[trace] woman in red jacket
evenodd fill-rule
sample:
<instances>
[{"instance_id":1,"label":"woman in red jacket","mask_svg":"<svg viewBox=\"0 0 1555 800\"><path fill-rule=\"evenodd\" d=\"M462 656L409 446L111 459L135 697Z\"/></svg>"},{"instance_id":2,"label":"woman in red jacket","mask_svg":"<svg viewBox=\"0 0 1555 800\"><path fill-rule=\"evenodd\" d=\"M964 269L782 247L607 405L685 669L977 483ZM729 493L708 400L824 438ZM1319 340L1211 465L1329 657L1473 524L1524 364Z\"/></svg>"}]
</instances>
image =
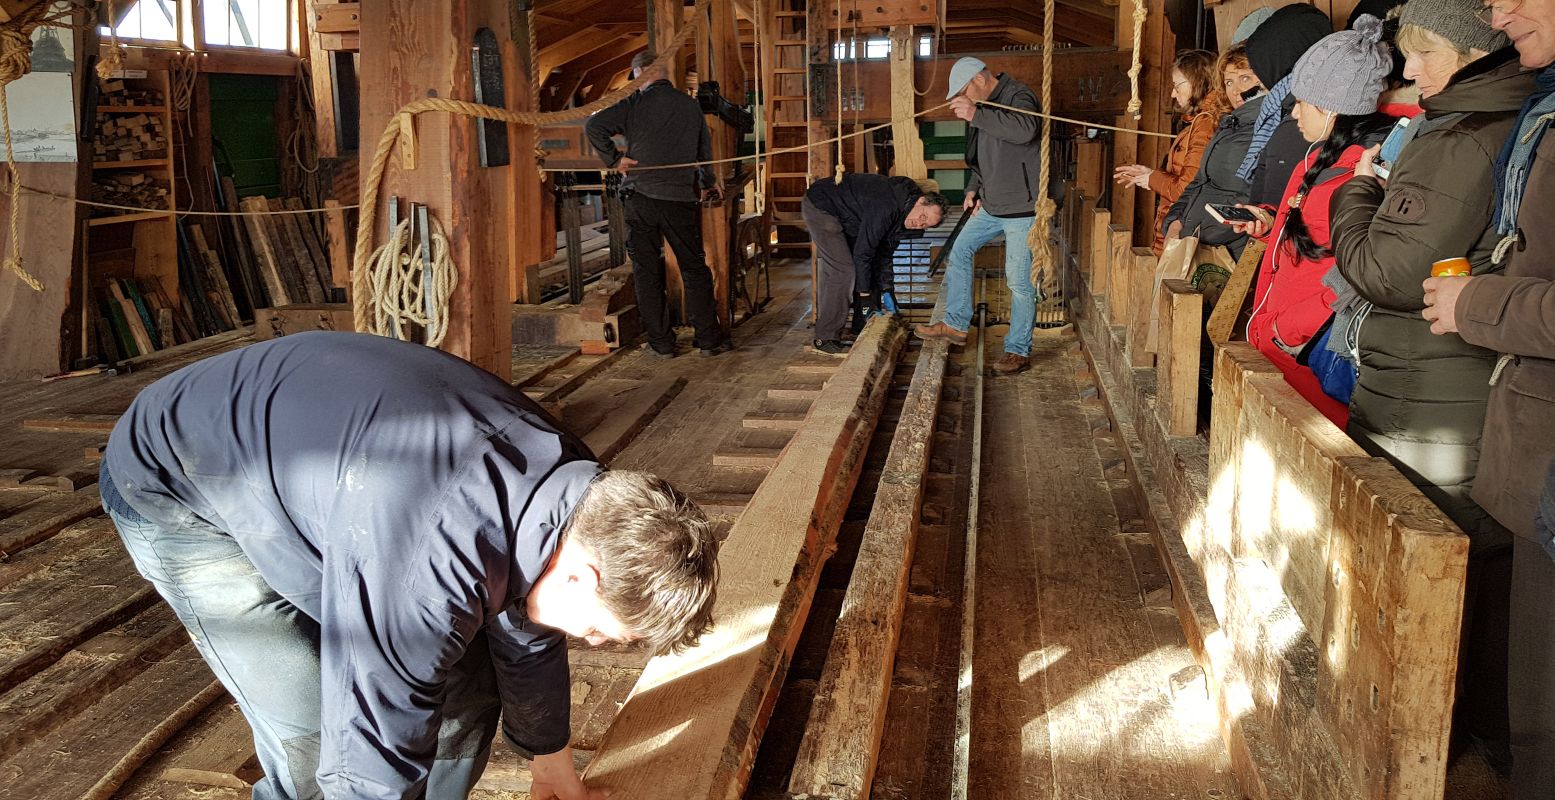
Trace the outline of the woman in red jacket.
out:
<instances>
[{"instance_id":1,"label":"woman in red jacket","mask_svg":"<svg viewBox=\"0 0 1555 800\"><path fill-rule=\"evenodd\" d=\"M1348 404L1327 396L1317 376L1298 358L1320 335L1332 315L1331 305L1338 296L1322 281L1334 264L1329 227L1329 207L1333 192L1352 176L1363 151L1384 139L1394 119L1376 110L1391 64L1387 46L1381 43L1381 23L1367 14L1356 22L1356 29L1332 34L1313 46L1295 66L1291 92L1298 100L1292 113L1304 138L1312 144L1306 157L1292 175L1277 209L1247 207L1260 218L1257 223L1240 223L1235 227L1270 242L1260 267L1247 340L1281 369L1289 384L1341 429L1347 424Z\"/></svg>"}]
</instances>

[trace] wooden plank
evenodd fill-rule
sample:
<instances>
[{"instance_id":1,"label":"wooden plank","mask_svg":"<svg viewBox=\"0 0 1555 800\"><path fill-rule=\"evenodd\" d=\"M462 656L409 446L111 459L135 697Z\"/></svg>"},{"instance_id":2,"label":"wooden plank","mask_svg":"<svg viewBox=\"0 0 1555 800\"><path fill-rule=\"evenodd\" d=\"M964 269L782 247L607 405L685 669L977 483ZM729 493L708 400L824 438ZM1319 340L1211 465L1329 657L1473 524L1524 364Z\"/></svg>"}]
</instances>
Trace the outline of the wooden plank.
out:
<instances>
[{"instance_id":1,"label":"wooden plank","mask_svg":"<svg viewBox=\"0 0 1555 800\"><path fill-rule=\"evenodd\" d=\"M239 204L241 210L250 213L241 218L248 234L248 239L271 303L276 306L287 305L305 301L306 295L293 290L286 279L280 259L270 240L261 213L268 211L268 206L263 198L252 197L242 199Z\"/></svg>"},{"instance_id":2,"label":"wooden plank","mask_svg":"<svg viewBox=\"0 0 1555 800\"><path fill-rule=\"evenodd\" d=\"M324 201L324 207L328 210L325 215L325 227L331 283L337 287L350 287L351 258L347 238L346 217L339 201L331 198Z\"/></svg>"},{"instance_id":3,"label":"wooden plank","mask_svg":"<svg viewBox=\"0 0 1555 800\"><path fill-rule=\"evenodd\" d=\"M74 433L102 433L111 432L119 417L119 414L98 414L68 413L49 417L30 418L23 421L22 426L25 430Z\"/></svg>"},{"instance_id":4,"label":"wooden plank","mask_svg":"<svg viewBox=\"0 0 1555 800\"><path fill-rule=\"evenodd\" d=\"M313 28L320 33L358 33L360 29L360 2L319 2L312 5Z\"/></svg>"},{"instance_id":5,"label":"wooden plank","mask_svg":"<svg viewBox=\"0 0 1555 800\"><path fill-rule=\"evenodd\" d=\"M279 243L279 247L288 253L291 266L306 294L310 303L326 303L324 280L304 240L300 225L293 214L276 214L266 218L267 224ZM268 200L268 207L273 212L286 210L285 200L272 198Z\"/></svg>"},{"instance_id":6,"label":"wooden plank","mask_svg":"<svg viewBox=\"0 0 1555 800\"><path fill-rule=\"evenodd\" d=\"M920 180L928 177L922 140L919 134L917 120L914 116L916 94L914 84L913 68L916 61L917 41L911 25L896 24L890 28L890 81L892 136L895 159L895 174Z\"/></svg>"},{"instance_id":7,"label":"wooden plank","mask_svg":"<svg viewBox=\"0 0 1555 800\"><path fill-rule=\"evenodd\" d=\"M122 547L112 521L107 516L92 516L68 526L43 541L0 560L0 590L42 569L54 568L57 559L64 557L79 557L85 554L107 550L121 551Z\"/></svg>"},{"instance_id":8,"label":"wooden plank","mask_svg":"<svg viewBox=\"0 0 1555 800\"><path fill-rule=\"evenodd\" d=\"M1157 304L1162 338L1157 353L1157 412L1168 436L1192 436L1197 432L1202 308L1203 295L1184 281L1169 279L1162 282Z\"/></svg>"},{"instance_id":9,"label":"wooden plank","mask_svg":"<svg viewBox=\"0 0 1555 800\"><path fill-rule=\"evenodd\" d=\"M0 778L10 796L21 798L86 798L106 800L155 752L199 713L225 694L191 644L186 644L47 736L33 743L0 764Z\"/></svg>"},{"instance_id":10,"label":"wooden plank","mask_svg":"<svg viewBox=\"0 0 1555 800\"><path fill-rule=\"evenodd\" d=\"M1158 312L1160 308L1161 282L1167 279L1185 280L1191 277L1190 272L1196 259L1199 239L1195 236L1171 240L1166 244L1157 265L1150 303L1151 315L1146 348L1153 353L1157 352L1160 333Z\"/></svg>"},{"instance_id":11,"label":"wooden plank","mask_svg":"<svg viewBox=\"0 0 1555 800\"><path fill-rule=\"evenodd\" d=\"M657 417L658 413L676 397L686 385L686 378L672 377L654 380L624 394L611 408L600 423L582 437L584 442L599 460L607 463L629 445L633 439Z\"/></svg>"},{"instance_id":12,"label":"wooden plank","mask_svg":"<svg viewBox=\"0 0 1555 800\"><path fill-rule=\"evenodd\" d=\"M867 325L844 364L768 479L763 483L721 548L717 627L686 653L653 658L602 742L587 775L591 787L626 796L694 798L739 796L743 790L790 655L808 614L819 573L862 465L863 452L875 426L905 334L894 318L876 317Z\"/></svg>"},{"instance_id":13,"label":"wooden plank","mask_svg":"<svg viewBox=\"0 0 1555 800\"><path fill-rule=\"evenodd\" d=\"M48 538L69 525L90 516L101 513L101 502L96 485L65 493L54 493L41 497L0 521L0 554L13 554Z\"/></svg>"},{"instance_id":14,"label":"wooden plank","mask_svg":"<svg viewBox=\"0 0 1555 800\"><path fill-rule=\"evenodd\" d=\"M250 726L236 704L230 703L215 712L213 723L206 728L199 743L171 760L161 774L162 780L247 790L263 775L257 760Z\"/></svg>"},{"instance_id":15,"label":"wooden plank","mask_svg":"<svg viewBox=\"0 0 1555 800\"><path fill-rule=\"evenodd\" d=\"M1266 247L1261 241L1249 240L1216 304L1206 325L1206 332L1212 342L1218 345L1227 343L1238 337L1237 330L1244 304L1254 283Z\"/></svg>"},{"instance_id":16,"label":"wooden plank","mask_svg":"<svg viewBox=\"0 0 1555 800\"><path fill-rule=\"evenodd\" d=\"M1128 324L1128 353L1131 366L1135 368L1151 368L1155 362L1148 346L1150 324L1153 313L1152 298L1156 272L1157 258L1149 247L1133 247L1127 261L1128 303L1127 308Z\"/></svg>"},{"instance_id":17,"label":"wooden plank","mask_svg":"<svg viewBox=\"0 0 1555 800\"><path fill-rule=\"evenodd\" d=\"M166 605L157 604L73 649L51 666L0 696L0 759L8 758L35 741L47 736L81 712L181 646L188 643L188 633Z\"/></svg>"},{"instance_id":18,"label":"wooden plank","mask_svg":"<svg viewBox=\"0 0 1555 800\"><path fill-rule=\"evenodd\" d=\"M794 795L866 800L873 782L886 715L893 668L906 605L925 481L934 440L949 345L944 339L926 341L921 351L890 449L838 619L789 786Z\"/></svg>"}]
</instances>

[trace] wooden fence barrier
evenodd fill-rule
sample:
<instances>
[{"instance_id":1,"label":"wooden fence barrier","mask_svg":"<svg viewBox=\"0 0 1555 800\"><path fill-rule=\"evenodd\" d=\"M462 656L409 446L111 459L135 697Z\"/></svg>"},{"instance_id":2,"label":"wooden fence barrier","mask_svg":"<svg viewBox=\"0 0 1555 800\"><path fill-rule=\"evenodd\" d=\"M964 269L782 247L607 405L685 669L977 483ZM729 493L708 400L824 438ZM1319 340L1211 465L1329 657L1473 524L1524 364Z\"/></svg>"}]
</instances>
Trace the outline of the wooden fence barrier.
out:
<instances>
[{"instance_id":1,"label":"wooden fence barrier","mask_svg":"<svg viewBox=\"0 0 1555 800\"><path fill-rule=\"evenodd\" d=\"M1154 365L1154 357L1147 345L1153 312L1153 296L1157 272L1157 258L1149 247L1133 247L1130 252L1131 258L1125 262L1129 287L1127 319L1128 337L1128 352L1131 366L1138 368L1148 368Z\"/></svg>"},{"instance_id":2,"label":"wooden fence barrier","mask_svg":"<svg viewBox=\"0 0 1555 800\"><path fill-rule=\"evenodd\" d=\"M1110 227L1110 210L1103 208L1093 208L1089 221L1090 226L1088 259L1085 272L1092 294L1105 295L1109 289L1109 269L1111 248Z\"/></svg>"},{"instance_id":3,"label":"wooden fence barrier","mask_svg":"<svg viewBox=\"0 0 1555 800\"><path fill-rule=\"evenodd\" d=\"M1109 324L1115 326L1126 325L1131 287L1129 274L1133 267L1132 247L1132 234L1128 227L1120 224L1109 224L1107 238L1108 246L1108 288L1106 292L1108 313L1107 318Z\"/></svg>"}]
</instances>

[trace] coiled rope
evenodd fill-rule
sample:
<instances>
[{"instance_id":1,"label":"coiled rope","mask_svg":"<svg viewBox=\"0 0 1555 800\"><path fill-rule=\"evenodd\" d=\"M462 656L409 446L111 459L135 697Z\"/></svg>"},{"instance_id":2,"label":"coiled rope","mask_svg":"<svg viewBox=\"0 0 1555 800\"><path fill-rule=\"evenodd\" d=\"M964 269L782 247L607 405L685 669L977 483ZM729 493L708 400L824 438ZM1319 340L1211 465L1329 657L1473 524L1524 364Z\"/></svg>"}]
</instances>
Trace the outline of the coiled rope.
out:
<instances>
[{"instance_id":1,"label":"coiled rope","mask_svg":"<svg viewBox=\"0 0 1555 800\"><path fill-rule=\"evenodd\" d=\"M425 260L421 249L413 239L411 219L402 220L391 233L389 240L374 252L366 276L372 293L371 322L365 329L358 325L358 330L403 340L409 337L408 325L418 325L424 329L424 344L433 347L440 345L446 336L449 324L449 302L458 279L457 269L450 258L447 238L436 220L428 216L431 230L422 233L430 239L430 263ZM430 287L431 297L426 296Z\"/></svg>"}]
</instances>

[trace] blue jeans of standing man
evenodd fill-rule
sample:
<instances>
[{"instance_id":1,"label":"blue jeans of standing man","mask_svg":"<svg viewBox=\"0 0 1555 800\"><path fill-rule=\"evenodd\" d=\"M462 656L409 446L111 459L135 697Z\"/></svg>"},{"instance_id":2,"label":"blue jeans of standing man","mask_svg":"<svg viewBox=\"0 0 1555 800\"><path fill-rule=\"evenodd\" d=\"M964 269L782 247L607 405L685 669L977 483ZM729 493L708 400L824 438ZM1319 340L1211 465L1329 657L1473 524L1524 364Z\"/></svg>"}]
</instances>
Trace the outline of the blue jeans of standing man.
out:
<instances>
[{"instance_id":1,"label":"blue jeans of standing man","mask_svg":"<svg viewBox=\"0 0 1555 800\"><path fill-rule=\"evenodd\" d=\"M320 630L317 622L270 587L232 537L191 514L174 527L165 527L144 518L124 501L104 468L99 479L103 502L139 572L152 583L188 630L202 657L238 704L251 727L263 778L252 788L254 800L309 800L324 797L317 781L321 723ZM428 800L465 799L485 767L501 709L485 636L479 636L449 674L437 755L425 788Z\"/></svg>"},{"instance_id":2,"label":"blue jeans of standing man","mask_svg":"<svg viewBox=\"0 0 1555 800\"><path fill-rule=\"evenodd\" d=\"M976 252L1002 234L1005 238L1005 264L1006 282L1011 294L1010 328L1004 342L1004 351L1022 356L1029 356L1035 319L1036 295L1031 279L1031 252L1026 243L1029 232L1034 222L1034 217L996 217L979 208L965 224L951 249L948 259L945 322L958 330L968 331L972 320L973 262Z\"/></svg>"}]
</instances>

